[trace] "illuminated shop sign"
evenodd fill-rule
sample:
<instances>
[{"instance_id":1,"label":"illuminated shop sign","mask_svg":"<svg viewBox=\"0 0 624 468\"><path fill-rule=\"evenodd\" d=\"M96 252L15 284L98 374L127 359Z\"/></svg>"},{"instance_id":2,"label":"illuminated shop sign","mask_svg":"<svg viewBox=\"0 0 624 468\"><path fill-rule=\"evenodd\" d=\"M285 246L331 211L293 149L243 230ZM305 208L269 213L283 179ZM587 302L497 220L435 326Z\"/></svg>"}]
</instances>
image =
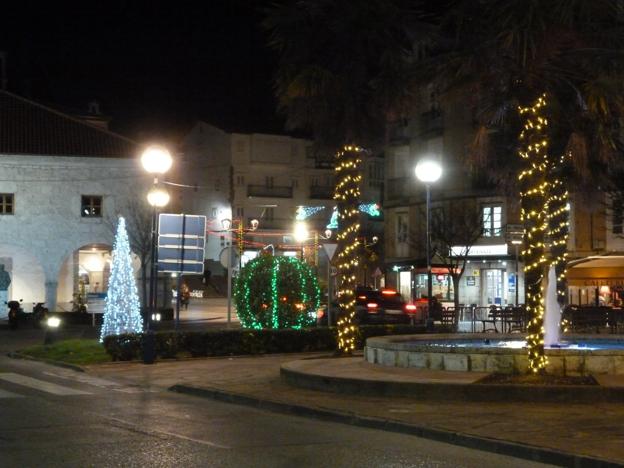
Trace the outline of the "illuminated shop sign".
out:
<instances>
[{"instance_id":1,"label":"illuminated shop sign","mask_svg":"<svg viewBox=\"0 0 624 468\"><path fill-rule=\"evenodd\" d=\"M503 256L508 255L508 248L507 244L498 244L494 245L479 245L470 247L468 254L469 257L498 256ZM466 250L467 248L464 246L453 246L451 250L452 255L457 256L465 256Z\"/></svg>"}]
</instances>

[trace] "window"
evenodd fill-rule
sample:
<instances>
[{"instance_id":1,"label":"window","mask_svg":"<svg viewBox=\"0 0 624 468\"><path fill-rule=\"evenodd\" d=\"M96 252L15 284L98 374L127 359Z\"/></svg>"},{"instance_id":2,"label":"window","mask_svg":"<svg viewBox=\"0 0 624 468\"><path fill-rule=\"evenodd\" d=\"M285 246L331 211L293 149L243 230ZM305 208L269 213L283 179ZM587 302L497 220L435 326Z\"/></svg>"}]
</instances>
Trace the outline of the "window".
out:
<instances>
[{"instance_id":1,"label":"window","mask_svg":"<svg viewBox=\"0 0 624 468\"><path fill-rule=\"evenodd\" d=\"M274 208L270 207L271 208L266 208L265 215L266 216L264 216L267 221L271 221L274 220Z\"/></svg>"},{"instance_id":2,"label":"window","mask_svg":"<svg viewBox=\"0 0 624 468\"><path fill-rule=\"evenodd\" d=\"M212 207L212 218L216 218L218 212L216 207Z\"/></svg>"},{"instance_id":3,"label":"window","mask_svg":"<svg viewBox=\"0 0 624 468\"><path fill-rule=\"evenodd\" d=\"M401 244L403 243L407 243L408 239L408 231L409 225L408 227L407 213L397 213L397 243Z\"/></svg>"},{"instance_id":4,"label":"window","mask_svg":"<svg viewBox=\"0 0 624 468\"><path fill-rule=\"evenodd\" d=\"M265 179L265 184L266 188L273 188L274 186L274 178L270 176L266 176Z\"/></svg>"},{"instance_id":5,"label":"window","mask_svg":"<svg viewBox=\"0 0 624 468\"><path fill-rule=\"evenodd\" d=\"M298 180L296 179L292 179L292 188L298 188Z\"/></svg>"},{"instance_id":6,"label":"window","mask_svg":"<svg viewBox=\"0 0 624 468\"><path fill-rule=\"evenodd\" d=\"M622 198L614 198L612 206L612 210L613 214L612 217L612 234L622 234L623 232L624 208L624 204Z\"/></svg>"},{"instance_id":7,"label":"window","mask_svg":"<svg viewBox=\"0 0 624 468\"><path fill-rule=\"evenodd\" d=\"M492 205L488 206L482 206L483 237L500 237L502 234L502 205Z\"/></svg>"},{"instance_id":8,"label":"window","mask_svg":"<svg viewBox=\"0 0 624 468\"><path fill-rule=\"evenodd\" d=\"M86 195L82 195L81 212L81 217L102 217L102 196Z\"/></svg>"},{"instance_id":9,"label":"window","mask_svg":"<svg viewBox=\"0 0 624 468\"><path fill-rule=\"evenodd\" d=\"M220 236L220 245L221 247L225 247L226 245L225 236Z\"/></svg>"},{"instance_id":10,"label":"window","mask_svg":"<svg viewBox=\"0 0 624 468\"><path fill-rule=\"evenodd\" d=\"M243 219L244 217L244 208L242 207L237 207L236 210L236 217L240 219Z\"/></svg>"},{"instance_id":11,"label":"window","mask_svg":"<svg viewBox=\"0 0 624 468\"><path fill-rule=\"evenodd\" d=\"M241 186L245 185L244 184L244 176L242 175L237 175L236 178L236 185Z\"/></svg>"},{"instance_id":12,"label":"window","mask_svg":"<svg viewBox=\"0 0 624 468\"><path fill-rule=\"evenodd\" d=\"M0 194L0 214L14 214L14 194Z\"/></svg>"}]
</instances>

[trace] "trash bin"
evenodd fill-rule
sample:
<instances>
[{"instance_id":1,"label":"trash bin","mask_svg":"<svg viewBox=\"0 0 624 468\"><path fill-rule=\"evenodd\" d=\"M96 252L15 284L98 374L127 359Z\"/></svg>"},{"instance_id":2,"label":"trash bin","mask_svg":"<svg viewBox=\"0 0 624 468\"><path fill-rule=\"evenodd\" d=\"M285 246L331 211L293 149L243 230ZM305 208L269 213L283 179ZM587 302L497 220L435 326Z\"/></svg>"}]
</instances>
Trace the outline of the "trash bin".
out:
<instances>
[{"instance_id":1,"label":"trash bin","mask_svg":"<svg viewBox=\"0 0 624 468\"><path fill-rule=\"evenodd\" d=\"M143 339L143 344L142 348L143 354L143 360L144 364L154 364L156 355L155 342L155 336L153 331L149 330L144 334Z\"/></svg>"}]
</instances>

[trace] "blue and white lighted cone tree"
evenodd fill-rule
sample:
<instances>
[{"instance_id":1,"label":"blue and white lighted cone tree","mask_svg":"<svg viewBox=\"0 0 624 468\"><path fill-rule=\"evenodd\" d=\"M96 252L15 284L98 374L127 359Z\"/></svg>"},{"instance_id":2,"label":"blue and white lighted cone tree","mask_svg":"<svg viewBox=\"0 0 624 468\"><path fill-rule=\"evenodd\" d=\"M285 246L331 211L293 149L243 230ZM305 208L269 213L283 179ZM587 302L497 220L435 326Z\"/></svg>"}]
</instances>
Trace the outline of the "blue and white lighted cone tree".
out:
<instances>
[{"instance_id":1,"label":"blue and white lighted cone tree","mask_svg":"<svg viewBox=\"0 0 624 468\"><path fill-rule=\"evenodd\" d=\"M140 312L140 306L131 258L131 252L124 218L120 216L114 245L108 291L104 312L104 319L101 331L100 341L103 341L106 336L130 333L141 333L143 329L142 318Z\"/></svg>"}]
</instances>

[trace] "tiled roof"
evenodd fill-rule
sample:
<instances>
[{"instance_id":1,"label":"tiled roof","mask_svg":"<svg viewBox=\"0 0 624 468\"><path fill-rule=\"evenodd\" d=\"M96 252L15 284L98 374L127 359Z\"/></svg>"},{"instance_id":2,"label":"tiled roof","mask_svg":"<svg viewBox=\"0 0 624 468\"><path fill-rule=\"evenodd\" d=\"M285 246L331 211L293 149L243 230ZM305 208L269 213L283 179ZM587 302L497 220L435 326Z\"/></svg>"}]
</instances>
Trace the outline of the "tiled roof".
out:
<instances>
[{"instance_id":1,"label":"tiled roof","mask_svg":"<svg viewBox=\"0 0 624 468\"><path fill-rule=\"evenodd\" d=\"M138 144L131 140L101 128L99 128L57 111L0 89L0 154L15 154L122 158L135 156L139 150Z\"/></svg>"}]
</instances>

